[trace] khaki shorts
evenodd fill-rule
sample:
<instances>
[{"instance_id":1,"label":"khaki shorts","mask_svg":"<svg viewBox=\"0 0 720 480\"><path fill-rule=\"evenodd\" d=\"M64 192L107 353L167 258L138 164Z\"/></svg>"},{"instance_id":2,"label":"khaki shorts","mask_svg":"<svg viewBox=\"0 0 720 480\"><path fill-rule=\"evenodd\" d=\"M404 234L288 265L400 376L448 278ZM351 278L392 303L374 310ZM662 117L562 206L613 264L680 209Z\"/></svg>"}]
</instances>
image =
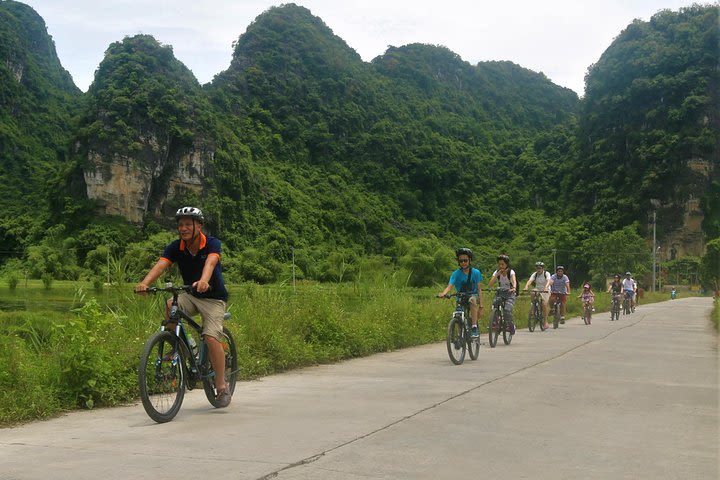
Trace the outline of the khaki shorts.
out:
<instances>
[{"instance_id":1,"label":"khaki shorts","mask_svg":"<svg viewBox=\"0 0 720 480\"><path fill-rule=\"evenodd\" d=\"M226 307L226 302L222 300L205 298L198 298L186 293L181 293L178 297L178 306L184 313L191 317L200 314L202 321L202 331L203 335L208 335L220 341L223 337L222 333L223 329L223 320Z\"/></svg>"}]
</instances>

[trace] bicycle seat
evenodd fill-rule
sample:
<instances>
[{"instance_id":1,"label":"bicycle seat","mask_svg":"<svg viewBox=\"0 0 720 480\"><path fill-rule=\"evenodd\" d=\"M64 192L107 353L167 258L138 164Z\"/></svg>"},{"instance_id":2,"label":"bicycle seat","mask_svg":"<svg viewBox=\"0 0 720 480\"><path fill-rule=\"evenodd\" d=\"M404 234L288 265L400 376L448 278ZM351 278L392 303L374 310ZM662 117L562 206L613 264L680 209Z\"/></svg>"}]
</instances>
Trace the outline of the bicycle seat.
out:
<instances>
[{"instance_id":1,"label":"bicycle seat","mask_svg":"<svg viewBox=\"0 0 720 480\"><path fill-rule=\"evenodd\" d=\"M225 312L223 318L225 320L227 320L231 318L232 314L229 312Z\"/></svg>"}]
</instances>

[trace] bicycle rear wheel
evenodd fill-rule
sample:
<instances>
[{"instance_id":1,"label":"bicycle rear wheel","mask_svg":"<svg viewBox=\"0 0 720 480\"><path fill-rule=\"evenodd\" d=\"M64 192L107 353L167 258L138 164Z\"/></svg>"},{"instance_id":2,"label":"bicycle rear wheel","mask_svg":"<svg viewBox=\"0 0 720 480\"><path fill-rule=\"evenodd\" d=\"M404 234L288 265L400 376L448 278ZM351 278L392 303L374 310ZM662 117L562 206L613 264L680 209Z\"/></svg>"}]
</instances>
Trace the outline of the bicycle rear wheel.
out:
<instances>
[{"instance_id":1,"label":"bicycle rear wheel","mask_svg":"<svg viewBox=\"0 0 720 480\"><path fill-rule=\"evenodd\" d=\"M225 355L225 368L223 373L229 388L231 395L234 393L237 377L238 370L236 345L231 333L227 327L223 327L223 338L221 342ZM209 355L206 355L204 370L208 373L202 376L203 382L203 387L208 401L216 408L220 407L216 400L217 393L215 387L214 379L216 374L209 359Z\"/></svg>"},{"instance_id":2,"label":"bicycle rear wheel","mask_svg":"<svg viewBox=\"0 0 720 480\"><path fill-rule=\"evenodd\" d=\"M493 316L488 330L489 338L489 342L492 349L496 346L500 331L502 319L499 309L496 309L493 314Z\"/></svg>"},{"instance_id":3,"label":"bicycle rear wheel","mask_svg":"<svg viewBox=\"0 0 720 480\"><path fill-rule=\"evenodd\" d=\"M450 321L447 328L447 337L446 341L448 354L453 364L458 365L463 363L467 347L466 342L463 321L460 316L454 316Z\"/></svg>"},{"instance_id":4,"label":"bicycle rear wheel","mask_svg":"<svg viewBox=\"0 0 720 480\"><path fill-rule=\"evenodd\" d=\"M180 347L178 338L171 331L160 331L151 336L146 343L140 359L138 370L140 397L146 413L155 421L159 423L164 423L174 419L180 408L185 394L185 383L184 356L183 351Z\"/></svg>"},{"instance_id":5,"label":"bicycle rear wheel","mask_svg":"<svg viewBox=\"0 0 720 480\"><path fill-rule=\"evenodd\" d=\"M554 306L553 317L553 329L557 329L559 324L560 318L560 311L559 304L556 302Z\"/></svg>"}]
</instances>

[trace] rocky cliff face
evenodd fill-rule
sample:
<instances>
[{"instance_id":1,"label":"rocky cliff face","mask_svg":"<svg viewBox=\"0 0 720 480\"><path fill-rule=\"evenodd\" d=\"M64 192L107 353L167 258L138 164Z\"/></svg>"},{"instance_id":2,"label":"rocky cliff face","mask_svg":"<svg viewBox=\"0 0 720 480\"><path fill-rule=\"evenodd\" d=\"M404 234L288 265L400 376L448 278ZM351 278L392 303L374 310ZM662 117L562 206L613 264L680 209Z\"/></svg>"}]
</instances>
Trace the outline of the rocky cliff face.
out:
<instances>
[{"instance_id":1,"label":"rocky cliff face","mask_svg":"<svg viewBox=\"0 0 720 480\"><path fill-rule=\"evenodd\" d=\"M687 166L694 174L697 181L685 186L693 192L680 208L682 216L682 223L680 227L666 233L660 240L661 258L669 260L686 256L702 256L705 252L705 238L702 226L704 214L700 206L699 194L704 193L714 174L714 167L713 162L697 158L687 162Z\"/></svg>"},{"instance_id":2,"label":"rocky cliff face","mask_svg":"<svg viewBox=\"0 0 720 480\"><path fill-rule=\"evenodd\" d=\"M76 144L76 153L80 159L87 198L95 201L98 215L119 215L134 223L141 223L148 217L162 221L171 216L180 204L202 196L214 153L210 132L214 131L210 109L195 78L187 68L174 58L171 48L159 44L152 36L140 35L111 44L91 86Z\"/></svg>"},{"instance_id":3,"label":"rocky cliff face","mask_svg":"<svg viewBox=\"0 0 720 480\"><path fill-rule=\"evenodd\" d=\"M203 196L203 180L206 174L206 166L213 153L196 150L180 156L168 164L157 163L154 167L150 164L136 159L117 155L107 158L96 152L89 152L87 166L83 170L83 174L88 198L97 202L98 214L105 215L119 215L134 223L141 223L147 215L160 218L169 214L189 195Z\"/></svg>"}]
</instances>

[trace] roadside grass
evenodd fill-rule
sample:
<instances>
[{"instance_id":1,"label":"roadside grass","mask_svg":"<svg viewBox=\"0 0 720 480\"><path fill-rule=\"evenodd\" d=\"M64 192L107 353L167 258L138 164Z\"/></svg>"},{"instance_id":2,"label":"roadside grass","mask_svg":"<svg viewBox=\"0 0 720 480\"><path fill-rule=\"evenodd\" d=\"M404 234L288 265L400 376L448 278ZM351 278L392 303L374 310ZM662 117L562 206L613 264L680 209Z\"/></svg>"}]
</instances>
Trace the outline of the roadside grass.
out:
<instances>
[{"instance_id":1,"label":"roadside grass","mask_svg":"<svg viewBox=\"0 0 720 480\"><path fill-rule=\"evenodd\" d=\"M71 409L119 405L137 400L137 363L145 341L159 326L163 315L165 298L161 296L136 296L131 293L132 285L94 289L90 285L56 281L49 291L39 280L26 286L22 281L13 291L0 291L0 427L54 416ZM268 285L242 284L229 286L231 297L228 309L233 315L227 324L237 342L241 379L248 379L305 366L332 362L444 340L448 321L454 308L454 302L434 297L444 286L409 288L398 278L387 276L366 282L335 284L300 282L294 286L285 284ZM518 328L526 328L530 297L524 293L517 300L513 316ZM572 295L567 304L568 317L580 315L581 302ZM478 322L485 333L491 311L492 295L485 292L486 316ZM610 302L608 294L598 293L595 311L607 311ZM647 294L642 303L666 300L668 295ZM718 323L718 301L712 318Z\"/></svg>"}]
</instances>

